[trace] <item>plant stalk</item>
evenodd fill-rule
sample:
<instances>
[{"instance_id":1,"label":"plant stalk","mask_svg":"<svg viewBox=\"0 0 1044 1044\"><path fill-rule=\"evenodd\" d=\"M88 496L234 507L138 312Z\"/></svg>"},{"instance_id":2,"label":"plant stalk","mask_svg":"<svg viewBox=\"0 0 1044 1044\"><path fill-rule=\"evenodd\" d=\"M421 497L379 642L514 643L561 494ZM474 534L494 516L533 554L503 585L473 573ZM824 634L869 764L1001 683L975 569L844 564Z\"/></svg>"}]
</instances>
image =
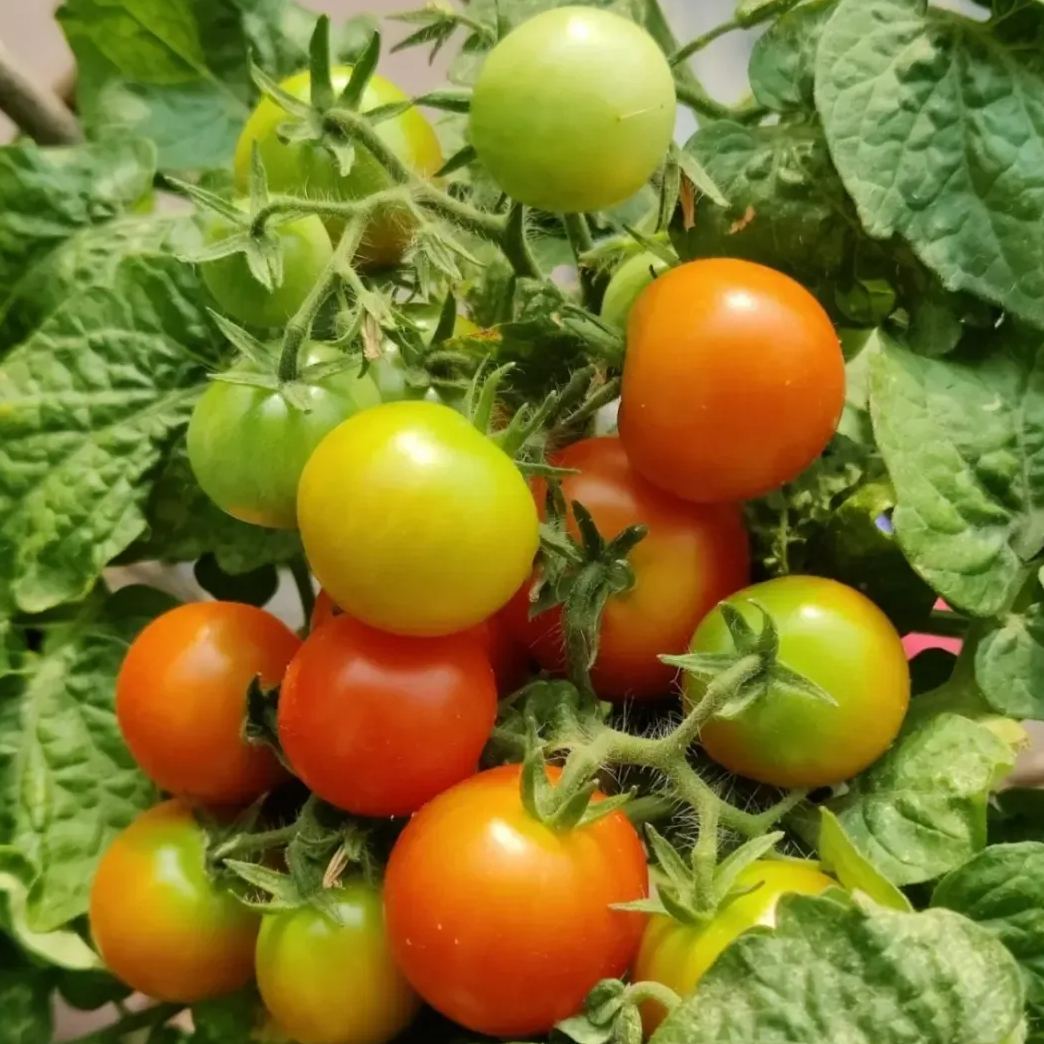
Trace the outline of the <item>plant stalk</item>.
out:
<instances>
[{"instance_id":1,"label":"plant stalk","mask_svg":"<svg viewBox=\"0 0 1044 1044\"><path fill-rule=\"evenodd\" d=\"M672 66L677 65L704 48L720 37L736 29L742 28L736 19L730 19L716 26L695 38L672 54L668 60Z\"/></svg>"},{"instance_id":2,"label":"plant stalk","mask_svg":"<svg viewBox=\"0 0 1044 1044\"><path fill-rule=\"evenodd\" d=\"M22 69L6 47L0 41L0 109L7 114L18 127L41 145L73 144L83 141L83 133L75 117L58 95L34 82Z\"/></svg>"}]
</instances>

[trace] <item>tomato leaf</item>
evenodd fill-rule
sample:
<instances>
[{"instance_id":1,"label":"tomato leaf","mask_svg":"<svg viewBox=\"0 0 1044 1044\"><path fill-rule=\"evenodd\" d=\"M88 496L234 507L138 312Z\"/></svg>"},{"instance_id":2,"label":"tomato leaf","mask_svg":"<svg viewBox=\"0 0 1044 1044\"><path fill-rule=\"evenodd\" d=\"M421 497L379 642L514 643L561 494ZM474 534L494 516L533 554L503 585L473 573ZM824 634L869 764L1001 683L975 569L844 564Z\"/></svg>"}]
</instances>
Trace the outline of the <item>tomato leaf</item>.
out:
<instances>
[{"instance_id":1,"label":"tomato leaf","mask_svg":"<svg viewBox=\"0 0 1044 1044\"><path fill-rule=\"evenodd\" d=\"M984 847L986 840L986 808L990 789L1015 764L1012 747L987 726L957 714L947 712L908 723L890 750L879 761L849 783L846 793L828 803L847 835L872 865L894 884L903 885L930 880L961 864Z\"/></svg>"},{"instance_id":2,"label":"tomato leaf","mask_svg":"<svg viewBox=\"0 0 1044 1044\"><path fill-rule=\"evenodd\" d=\"M53 971L32 963L17 952L7 940L0 935L0 1010L3 1014L0 1024L0 1044L24 1044L53 1040L52 986Z\"/></svg>"},{"instance_id":3,"label":"tomato leaf","mask_svg":"<svg viewBox=\"0 0 1044 1044\"><path fill-rule=\"evenodd\" d=\"M833 1044L843 1040L873 1040L874 1044L979 1044L1016 1037L1023 1015L1023 991L1018 967L1004 948L983 928L950 911L898 912L878 907L864 909L828 895L817 897L790 895L779 902L776 929L754 928L728 947L702 979L697 992L681 1002L652 1037L650 1044L690 1044L694 1041Z\"/></svg>"},{"instance_id":4,"label":"tomato leaf","mask_svg":"<svg viewBox=\"0 0 1044 1044\"><path fill-rule=\"evenodd\" d=\"M755 43L751 55L748 73L753 94L760 103L777 112L793 110L810 111L814 109L814 77L816 52L822 30L837 0L811 0L780 16Z\"/></svg>"},{"instance_id":5,"label":"tomato leaf","mask_svg":"<svg viewBox=\"0 0 1044 1044\"><path fill-rule=\"evenodd\" d=\"M892 517L898 540L913 566L949 604L977 615L992 615L1006 610L1025 577L1025 566L1044 546L1044 348L1038 335L1001 329L997 335L939 359L916 355L883 336L871 361L871 409L875 431L898 501Z\"/></svg>"},{"instance_id":6,"label":"tomato leaf","mask_svg":"<svg viewBox=\"0 0 1044 1044\"><path fill-rule=\"evenodd\" d=\"M839 820L828 808L820 807L821 817L817 850L824 869L833 874L849 892L860 891L883 906L903 911L912 911L912 906L902 891L877 870L860 852L845 832Z\"/></svg>"},{"instance_id":7,"label":"tomato leaf","mask_svg":"<svg viewBox=\"0 0 1044 1044\"><path fill-rule=\"evenodd\" d=\"M1044 691L1039 680L1044 677L1044 602L1037 601L1022 612L1008 614L997 628L991 631L983 638L976 651L975 669L976 679L989 705L999 713L1016 718L1044 719Z\"/></svg>"},{"instance_id":8,"label":"tomato leaf","mask_svg":"<svg viewBox=\"0 0 1044 1044\"><path fill-rule=\"evenodd\" d=\"M968 290L1038 325L1044 325L1044 242L1038 232L1044 220L1044 118L1039 105L1044 92L1044 62L1039 45L1044 36L1044 6L1024 4L1019 26L1004 26L1005 18L985 24L927 6L925 0L840 0L826 25L817 51L815 97L834 161L870 236L884 238L899 233L950 290Z\"/></svg>"}]
</instances>

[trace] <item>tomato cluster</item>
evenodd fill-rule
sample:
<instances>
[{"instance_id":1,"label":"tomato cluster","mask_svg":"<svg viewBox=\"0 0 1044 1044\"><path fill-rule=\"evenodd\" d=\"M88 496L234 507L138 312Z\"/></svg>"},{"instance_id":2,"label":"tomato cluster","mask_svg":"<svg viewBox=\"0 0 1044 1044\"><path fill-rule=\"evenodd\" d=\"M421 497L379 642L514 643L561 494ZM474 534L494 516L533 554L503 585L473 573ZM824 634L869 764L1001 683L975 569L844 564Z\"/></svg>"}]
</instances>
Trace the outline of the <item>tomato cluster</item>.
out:
<instances>
[{"instance_id":1,"label":"tomato cluster","mask_svg":"<svg viewBox=\"0 0 1044 1044\"><path fill-rule=\"evenodd\" d=\"M768 921L783 891L817 892L833 883L809 864L762 860L739 876L739 894L716 918L689 925L634 909L649 891L646 849L628 817L611 804L563 823L539 809L518 764L479 770L504 696L525 682L535 664L552 676L571 673L572 598L534 615L534 592L558 580L550 546L604 550L616 535L641 526L625 561L587 563L615 578L597 619L597 653L584 680L601 699L699 704L709 684L702 674L679 679L664 654L737 654L737 620L777 630L779 662L807 680L806 690L769 675L760 696L706 722L698 741L713 760L748 779L795 788L842 782L880 755L899 731L910 685L900 640L884 615L859 592L822 578L790 576L752 586L742 502L785 484L821 453L836 427L844 398L844 362L832 324L812 295L783 274L742 260L712 259L669 267L655 254L640 254L620 266L605 297L604 322L627 330L618 436L579 437L548 455L556 478L527 481L509 453L459 409L413 397L357 366L337 367L334 347L305 346L294 395L256 379L256 359L203 394L188 429L189 458L202 487L226 512L255 525L298 529L320 594L303 640L263 609L222 601L184 605L154 620L130 646L118 678L116 708L122 734L145 774L170 797L123 831L101 861L90 901L93 935L108 966L134 988L185 1003L236 988L254 977L274 1021L297 1041L383 1044L410 1022L421 1000L473 1032L510 1037L544 1033L579 1009L597 981L633 972L687 993L730 940L752 923ZM472 143L486 168L514 198L560 213L611 206L644 185L668 147L674 115L674 81L659 47L636 25L604 11L565 7L531 19L494 49L477 81L471 113ZM398 821L382 885L366 874L339 879L320 903L258 914L235 893L201 823L226 820L294 775L316 798L351 817ZM326 150L275 133L286 113L265 99L246 124L236 156L236 183L245 191L257 155L273 188L304 188L317 199L353 200L387 187L387 170L362 147L348 176ZM225 312L254 326L283 324L310 293L344 221L309 217L278 226L289 268L281 285L260 291L238 254L209 263L204 278ZM382 144L419 175L432 174L442 161L432 129L413 109L379 122ZM362 247L367 264L394 262L410 237L413 215L391 208L370 215ZM250 687L279 688L272 747L246 738ZM593 83L577 137L558 72ZM395 86L375 76L362 97L362 111L402 100ZM573 134L575 159L545 168L545 147ZM290 97L310 97L305 73L281 85ZM565 787L560 768L548 765L540 786ZM334 69L335 91L348 84L351 69ZM662 1014L646 1006L648 1029ZM606 800L594 790L587 813Z\"/></svg>"}]
</instances>

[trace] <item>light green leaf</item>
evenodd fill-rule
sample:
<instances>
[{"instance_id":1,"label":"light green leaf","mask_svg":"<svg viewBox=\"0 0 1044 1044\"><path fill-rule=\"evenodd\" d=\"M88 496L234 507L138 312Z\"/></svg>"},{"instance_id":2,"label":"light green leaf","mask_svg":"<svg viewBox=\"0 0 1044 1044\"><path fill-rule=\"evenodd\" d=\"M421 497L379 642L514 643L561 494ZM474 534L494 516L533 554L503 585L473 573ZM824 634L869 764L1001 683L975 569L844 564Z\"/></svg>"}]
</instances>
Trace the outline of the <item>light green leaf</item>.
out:
<instances>
[{"instance_id":1,"label":"light green leaf","mask_svg":"<svg viewBox=\"0 0 1044 1044\"><path fill-rule=\"evenodd\" d=\"M775 930L756 928L734 942L705 974L695 994L684 1000L652 1036L650 1044L864 1044L997 1044L1009 1036L1016 1040L1023 1016L1023 990L1018 968L1010 954L983 928L950 911L898 912L878 907L863 909L831 898L792 895L780 900Z\"/></svg>"},{"instance_id":2,"label":"light green leaf","mask_svg":"<svg viewBox=\"0 0 1044 1044\"><path fill-rule=\"evenodd\" d=\"M1013 749L987 726L953 713L942 713L907 725L890 750L872 766L849 783L846 793L828 803L847 835L878 871L899 886L933 879L966 861L986 844L986 808L990 790L1014 765Z\"/></svg>"},{"instance_id":3,"label":"light green leaf","mask_svg":"<svg viewBox=\"0 0 1044 1044\"><path fill-rule=\"evenodd\" d=\"M121 263L111 287L90 288L69 298L30 338L8 354L0 366L0 541L0 601L32 613L86 595L106 564L144 532L151 474L181 430L210 370L219 368L225 348L206 314L198 276L184 264L167 258L131 258Z\"/></svg>"},{"instance_id":4,"label":"light green leaf","mask_svg":"<svg viewBox=\"0 0 1044 1044\"><path fill-rule=\"evenodd\" d=\"M86 913L89 887L97 860L114 835L156 798L152 785L139 772L121 738L113 712L115 675L131 640L147 622L172 605L170 598L152 589L131 586L107 597L100 589L83 602L33 621L42 636L40 651L27 655L19 673L0 678L0 843L16 847L37 869L26 907L27 925L35 932L49 932Z\"/></svg>"},{"instance_id":5,"label":"light green leaf","mask_svg":"<svg viewBox=\"0 0 1044 1044\"><path fill-rule=\"evenodd\" d=\"M814 109L814 86L815 58L821 32L837 0L811 0L781 15L756 42L752 51L748 71L752 92L760 103L777 112L783 112L794 109L810 111Z\"/></svg>"},{"instance_id":6,"label":"light green leaf","mask_svg":"<svg viewBox=\"0 0 1044 1044\"><path fill-rule=\"evenodd\" d=\"M1005 39L1009 29L928 7L925 0L840 0L822 35L817 53L815 99L836 166L856 204L865 229L875 237L903 236L923 262L940 276L947 289L971 291L1040 326L1044 323L1044 129L1044 5L1023 5L1019 36Z\"/></svg>"},{"instance_id":7,"label":"light green leaf","mask_svg":"<svg viewBox=\"0 0 1044 1044\"><path fill-rule=\"evenodd\" d=\"M824 868L835 876L849 892L861 891L883 906L902 911L912 911L912 906L901 890L876 870L870 862L862 855L848 836L837 817L827 808L820 807L821 819L817 850Z\"/></svg>"},{"instance_id":8,"label":"light green leaf","mask_svg":"<svg viewBox=\"0 0 1044 1044\"><path fill-rule=\"evenodd\" d=\"M1007 614L997 628L986 635L976 650L975 667L976 679L989 705L1000 713L1016 718L1044 719L1044 603L1037 602L1022 612Z\"/></svg>"},{"instance_id":9,"label":"light green leaf","mask_svg":"<svg viewBox=\"0 0 1044 1044\"><path fill-rule=\"evenodd\" d=\"M1024 578L1024 566L1044 545L1044 351L1037 339L1005 332L939 359L914 354L882 336L871 364L871 408L875 433L898 498L893 520L900 543L914 568L951 604L974 614L991 615L1005 610Z\"/></svg>"}]
</instances>

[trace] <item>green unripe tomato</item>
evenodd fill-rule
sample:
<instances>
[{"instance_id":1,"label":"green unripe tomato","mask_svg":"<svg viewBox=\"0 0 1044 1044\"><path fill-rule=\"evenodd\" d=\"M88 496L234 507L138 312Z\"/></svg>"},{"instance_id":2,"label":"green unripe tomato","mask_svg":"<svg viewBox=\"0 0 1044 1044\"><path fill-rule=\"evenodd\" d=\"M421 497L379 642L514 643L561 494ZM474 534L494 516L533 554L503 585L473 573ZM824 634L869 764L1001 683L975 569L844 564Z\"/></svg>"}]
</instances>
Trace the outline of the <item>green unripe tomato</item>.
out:
<instances>
[{"instance_id":1,"label":"green unripe tomato","mask_svg":"<svg viewBox=\"0 0 1044 1044\"><path fill-rule=\"evenodd\" d=\"M241 323L253 326L276 326L284 324L300 307L332 256L332 245L325 227L318 217L311 215L276 226L283 257L283 281L269 292L250 272L245 255L238 253L200 265L201 275L221 311ZM208 223L205 235L207 242L213 243L231 234L235 230L228 220L216 217Z\"/></svg>"},{"instance_id":2,"label":"green unripe tomato","mask_svg":"<svg viewBox=\"0 0 1044 1044\"><path fill-rule=\"evenodd\" d=\"M648 32L624 17L589 7L566 6L539 14L509 33L487 56L476 84L470 111L471 141L481 160L498 184L516 200L545 210L559 212L594 211L609 207L635 194L661 164L673 136L676 102L673 76L664 54Z\"/></svg>"},{"instance_id":3,"label":"green unripe tomato","mask_svg":"<svg viewBox=\"0 0 1044 1044\"><path fill-rule=\"evenodd\" d=\"M644 251L623 262L614 272L609 282L604 295L600 315L608 324L621 328L626 328L628 316L634 303L643 290L663 271L669 266L660 257L649 251Z\"/></svg>"},{"instance_id":4,"label":"green unripe tomato","mask_svg":"<svg viewBox=\"0 0 1044 1044\"><path fill-rule=\"evenodd\" d=\"M310 454L327 433L352 414L381 401L373 379L354 366L305 387L311 408L306 412L291 406L278 391L214 380L195 406L187 433L189 461L202 490L223 510L242 521L274 528L296 528L296 501L298 480ZM302 366L338 358L337 349L316 346L307 351Z\"/></svg>"}]
</instances>

